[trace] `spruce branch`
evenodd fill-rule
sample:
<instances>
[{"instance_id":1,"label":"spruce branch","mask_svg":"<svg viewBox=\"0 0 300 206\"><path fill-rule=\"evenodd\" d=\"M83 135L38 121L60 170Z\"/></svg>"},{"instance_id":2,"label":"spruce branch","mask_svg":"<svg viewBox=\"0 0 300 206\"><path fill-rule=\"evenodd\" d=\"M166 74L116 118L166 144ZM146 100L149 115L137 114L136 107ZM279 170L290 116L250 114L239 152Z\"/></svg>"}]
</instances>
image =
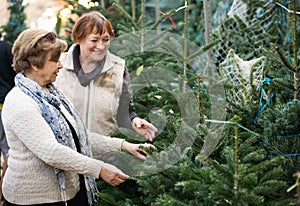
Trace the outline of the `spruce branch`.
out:
<instances>
[{"instance_id":1,"label":"spruce branch","mask_svg":"<svg viewBox=\"0 0 300 206\"><path fill-rule=\"evenodd\" d=\"M297 4L296 0L293 0L293 21L294 33L293 37L294 51L294 101L298 101L299 87L299 76L298 63L298 59L297 52L298 54L297 41L297 13L296 15Z\"/></svg>"},{"instance_id":2,"label":"spruce branch","mask_svg":"<svg viewBox=\"0 0 300 206\"><path fill-rule=\"evenodd\" d=\"M131 0L131 5L132 17L132 21L135 22L136 20L136 10L135 3L136 5L135 0Z\"/></svg>"},{"instance_id":3,"label":"spruce branch","mask_svg":"<svg viewBox=\"0 0 300 206\"><path fill-rule=\"evenodd\" d=\"M212 29L211 22L211 11L210 4L209 0L204 0L203 3L204 11L205 29L205 42L206 46L210 44L211 40ZM209 76L212 76L213 62L213 54L211 49L208 49L206 54L206 58L207 62L208 72ZM212 84L212 81L208 82L211 84Z\"/></svg>"},{"instance_id":4,"label":"spruce branch","mask_svg":"<svg viewBox=\"0 0 300 206\"><path fill-rule=\"evenodd\" d=\"M186 90L186 83L187 85L186 78L187 68L188 58L188 54L187 49L188 51L187 44L189 35L188 37L189 18L189 10L188 6L189 4L189 0L185 0L185 30L184 37L185 35L184 42L184 51L183 55L184 59L183 72L183 92L187 91Z\"/></svg>"},{"instance_id":5,"label":"spruce branch","mask_svg":"<svg viewBox=\"0 0 300 206\"><path fill-rule=\"evenodd\" d=\"M259 134L247 128L236 122L228 121L214 120L210 120L208 119L204 121L209 122L215 123L226 124L230 124L235 125L245 130L251 134L254 135L259 135Z\"/></svg>"},{"instance_id":6,"label":"spruce branch","mask_svg":"<svg viewBox=\"0 0 300 206\"><path fill-rule=\"evenodd\" d=\"M142 0L141 9L141 46L140 50L141 48L141 53L145 52L144 51L144 44L145 28L145 1L147 0Z\"/></svg>"},{"instance_id":7,"label":"spruce branch","mask_svg":"<svg viewBox=\"0 0 300 206\"><path fill-rule=\"evenodd\" d=\"M115 2L112 4L116 9L117 10L124 14L124 17L130 20L134 28L134 29L138 30L138 26L136 25L135 20L125 9L118 4L116 4Z\"/></svg>"},{"instance_id":8,"label":"spruce branch","mask_svg":"<svg viewBox=\"0 0 300 206\"><path fill-rule=\"evenodd\" d=\"M294 72L294 68L287 59L284 55L282 51L279 47L280 46L274 45L276 44L271 43L271 45L276 51L282 61L282 62L289 70Z\"/></svg>"},{"instance_id":9,"label":"spruce branch","mask_svg":"<svg viewBox=\"0 0 300 206\"><path fill-rule=\"evenodd\" d=\"M238 151L238 127L236 124L234 127L234 134L235 132L234 137L234 173L233 177L234 181L234 185L233 190L234 188L234 193L236 200L238 197L239 175L238 166L239 168Z\"/></svg>"},{"instance_id":10,"label":"spruce branch","mask_svg":"<svg viewBox=\"0 0 300 206\"><path fill-rule=\"evenodd\" d=\"M300 183L299 185L300 173L298 172L294 173L293 176L294 178L295 176L296 180L295 184L291 186L291 187L287 189L287 192L289 192L293 190L295 187L296 189L296 193L295 197L297 197L297 205L300 205L300 194L299 196L300 190Z\"/></svg>"},{"instance_id":11,"label":"spruce branch","mask_svg":"<svg viewBox=\"0 0 300 206\"><path fill-rule=\"evenodd\" d=\"M160 15L160 0L156 0L155 3L155 14L156 22L160 21L158 20ZM155 27L157 31L158 34L161 30L161 29L160 25L157 25L157 27Z\"/></svg>"},{"instance_id":12,"label":"spruce branch","mask_svg":"<svg viewBox=\"0 0 300 206\"><path fill-rule=\"evenodd\" d=\"M219 39L217 39L213 41L210 41L210 43L199 49L199 50L192 54L188 57L188 61L194 60L193 59L198 57L205 52L209 51L210 49L216 45L217 45L222 41Z\"/></svg>"}]
</instances>

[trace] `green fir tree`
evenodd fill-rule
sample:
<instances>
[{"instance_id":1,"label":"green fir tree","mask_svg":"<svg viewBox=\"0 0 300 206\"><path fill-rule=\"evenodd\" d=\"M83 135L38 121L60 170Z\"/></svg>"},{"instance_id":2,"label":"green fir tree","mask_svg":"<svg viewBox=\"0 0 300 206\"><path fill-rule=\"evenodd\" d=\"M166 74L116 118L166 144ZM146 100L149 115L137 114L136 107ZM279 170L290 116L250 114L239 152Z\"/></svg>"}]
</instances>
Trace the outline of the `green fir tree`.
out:
<instances>
[{"instance_id":1,"label":"green fir tree","mask_svg":"<svg viewBox=\"0 0 300 206\"><path fill-rule=\"evenodd\" d=\"M21 32L27 28L26 23L25 25L26 16L24 12L24 10L26 7L26 5L23 5L23 0L10 0L8 9L10 10L10 14L8 23L7 24L2 26L1 29L1 33L5 33L4 40L12 44L13 44L16 39Z\"/></svg>"},{"instance_id":2,"label":"green fir tree","mask_svg":"<svg viewBox=\"0 0 300 206\"><path fill-rule=\"evenodd\" d=\"M274 1L257 0L253 1L217 1L212 3L212 14L217 17L218 6L225 2L230 5L222 20L214 21L211 42L207 46L194 49L190 43L187 47L184 39L192 39L196 45L202 45L204 41L204 21L202 17L202 1L180 1L180 6L188 5L175 12L179 5L172 7L170 3L165 7L155 5L155 1L124 1L120 0L99 2L95 7L87 8L78 5L78 1L68 0L75 8L73 12L78 16L89 10L99 10L112 21L117 38L111 43L111 51L126 59L126 66L133 76L131 85L134 91L134 102L138 115L158 125L159 133L153 143L158 150L148 150L152 157L144 161L136 160L123 151L119 153L113 163L130 175L130 179L118 187L113 187L101 180L97 181L99 190L99 201L95 205L119 206L178 205L198 206L219 205L295 205L294 192L287 193L287 189L295 183L292 174L297 172L298 163L292 158L285 157L280 154L298 153L298 139L277 141L273 135L299 134L299 108L293 104L287 104L287 100L294 97L294 81L289 70L283 68L278 52L271 53L267 51L272 49L270 42L283 48L283 42L287 40L286 30L287 26L281 22L286 17L280 16L281 7ZM213 121L213 98L219 98L210 95L208 82L215 82L215 77L200 73L201 69L208 68L203 53L213 48L213 61L223 79L222 84L225 90L225 99L220 100L220 107L226 107L227 114L225 121ZM124 138L132 142L140 142L142 138L129 130L122 129L113 136ZM213 123L226 125L221 133L214 133L210 127ZM160 10L170 16L177 26L175 30L167 15L156 15ZM196 105L190 105L191 95L196 98ZM153 30L160 35L151 36L148 30ZM270 77L274 80L269 84L265 77ZM294 51L290 47L286 46L284 51ZM74 22L70 21L68 28L71 29ZM194 118L198 110L200 118ZM170 33L177 34L181 37L169 35ZM173 143L179 138L179 144ZM158 72L165 68L165 73ZM289 79L280 81L281 77ZM272 93L277 94L270 99ZM158 79L154 84L152 79ZM203 150L204 145L209 149ZM154 48L160 48L159 52Z\"/></svg>"},{"instance_id":3,"label":"green fir tree","mask_svg":"<svg viewBox=\"0 0 300 206\"><path fill-rule=\"evenodd\" d=\"M265 93L264 104L269 100L269 104L264 110L259 119L258 124L261 128L264 139L264 144L270 155L275 156L285 156L288 160L285 165L285 169L286 181L289 185L293 185L295 181L294 174L298 174L299 170L300 154L299 146L300 128L300 111L299 94L300 90L299 73L299 65L298 61L299 53L298 49L299 39L299 18L297 14L292 12L288 12L287 8L291 11L298 11L300 7L296 1L288 1L288 4L284 11L287 15L287 19L282 26L288 27L284 36L283 37L281 42L272 45L272 49L268 51L268 56L270 63L266 70L266 77L269 78L269 84L266 84L264 89ZM299 191L291 191L299 195ZM299 198L296 204L300 204Z\"/></svg>"}]
</instances>

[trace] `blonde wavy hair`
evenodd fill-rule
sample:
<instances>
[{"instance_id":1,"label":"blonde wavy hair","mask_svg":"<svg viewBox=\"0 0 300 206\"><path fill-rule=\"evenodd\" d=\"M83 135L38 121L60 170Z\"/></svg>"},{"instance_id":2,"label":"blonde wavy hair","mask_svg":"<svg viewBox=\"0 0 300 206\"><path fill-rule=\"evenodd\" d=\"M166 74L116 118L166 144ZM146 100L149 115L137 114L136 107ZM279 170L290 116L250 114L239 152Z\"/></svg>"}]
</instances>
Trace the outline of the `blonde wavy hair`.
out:
<instances>
[{"instance_id":1,"label":"blonde wavy hair","mask_svg":"<svg viewBox=\"0 0 300 206\"><path fill-rule=\"evenodd\" d=\"M16 72L23 72L30 69L32 64L33 65L39 68L43 68L45 63L47 54L51 51L51 61L58 61L60 57L61 53L67 49L67 43L63 40L57 39L55 34L43 29L26 29L20 34L13 45L12 51L13 57L13 67Z\"/></svg>"}]
</instances>

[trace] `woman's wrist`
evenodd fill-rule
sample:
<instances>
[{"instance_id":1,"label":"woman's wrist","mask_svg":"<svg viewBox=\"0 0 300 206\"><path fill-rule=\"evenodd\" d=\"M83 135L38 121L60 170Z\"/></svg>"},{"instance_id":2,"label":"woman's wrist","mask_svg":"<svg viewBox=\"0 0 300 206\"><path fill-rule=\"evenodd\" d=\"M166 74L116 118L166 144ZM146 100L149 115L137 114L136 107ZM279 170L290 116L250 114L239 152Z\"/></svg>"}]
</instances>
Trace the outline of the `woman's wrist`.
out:
<instances>
[{"instance_id":1,"label":"woman's wrist","mask_svg":"<svg viewBox=\"0 0 300 206\"><path fill-rule=\"evenodd\" d=\"M123 151L128 151L126 149L126 145L127 143L125 139L123 142L122 140L121 147L122 152Z\"/></svg>"}]
</instances>

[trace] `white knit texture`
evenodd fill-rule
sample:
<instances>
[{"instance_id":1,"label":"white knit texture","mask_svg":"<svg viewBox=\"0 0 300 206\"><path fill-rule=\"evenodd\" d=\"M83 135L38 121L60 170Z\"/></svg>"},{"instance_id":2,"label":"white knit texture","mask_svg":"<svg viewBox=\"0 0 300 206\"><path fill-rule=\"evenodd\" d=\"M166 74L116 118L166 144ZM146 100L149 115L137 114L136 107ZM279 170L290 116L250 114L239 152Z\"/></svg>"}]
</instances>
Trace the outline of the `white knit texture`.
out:
<instances>
[{"instance_id":1,"label":"white knit texture","mask_svg":"<svg viewBox=\"0 0 300 206\"><path fill-rule=\"evenodd\" d=\"M2 119L10 148L9 153L8 167L3 184L3 195L9 202L17 204L36 204L62 201L58 188L56 177L53 167L66 171L66 196L67 200L73 198L79 189L79 182L78 173L92 176L98 178L103 162L99 160L93 159L80 154L69 148L58 143L51 129L42 116L38 106L35 101L21 91L19 88L15 87L6 97L2 112ZM104 154L119 150L121 146L122 139L111 138L99 135L93 134L90 140L92 144L92 149L97 150L97 154L102 153Z\"/></svg>"}]
</instances>

